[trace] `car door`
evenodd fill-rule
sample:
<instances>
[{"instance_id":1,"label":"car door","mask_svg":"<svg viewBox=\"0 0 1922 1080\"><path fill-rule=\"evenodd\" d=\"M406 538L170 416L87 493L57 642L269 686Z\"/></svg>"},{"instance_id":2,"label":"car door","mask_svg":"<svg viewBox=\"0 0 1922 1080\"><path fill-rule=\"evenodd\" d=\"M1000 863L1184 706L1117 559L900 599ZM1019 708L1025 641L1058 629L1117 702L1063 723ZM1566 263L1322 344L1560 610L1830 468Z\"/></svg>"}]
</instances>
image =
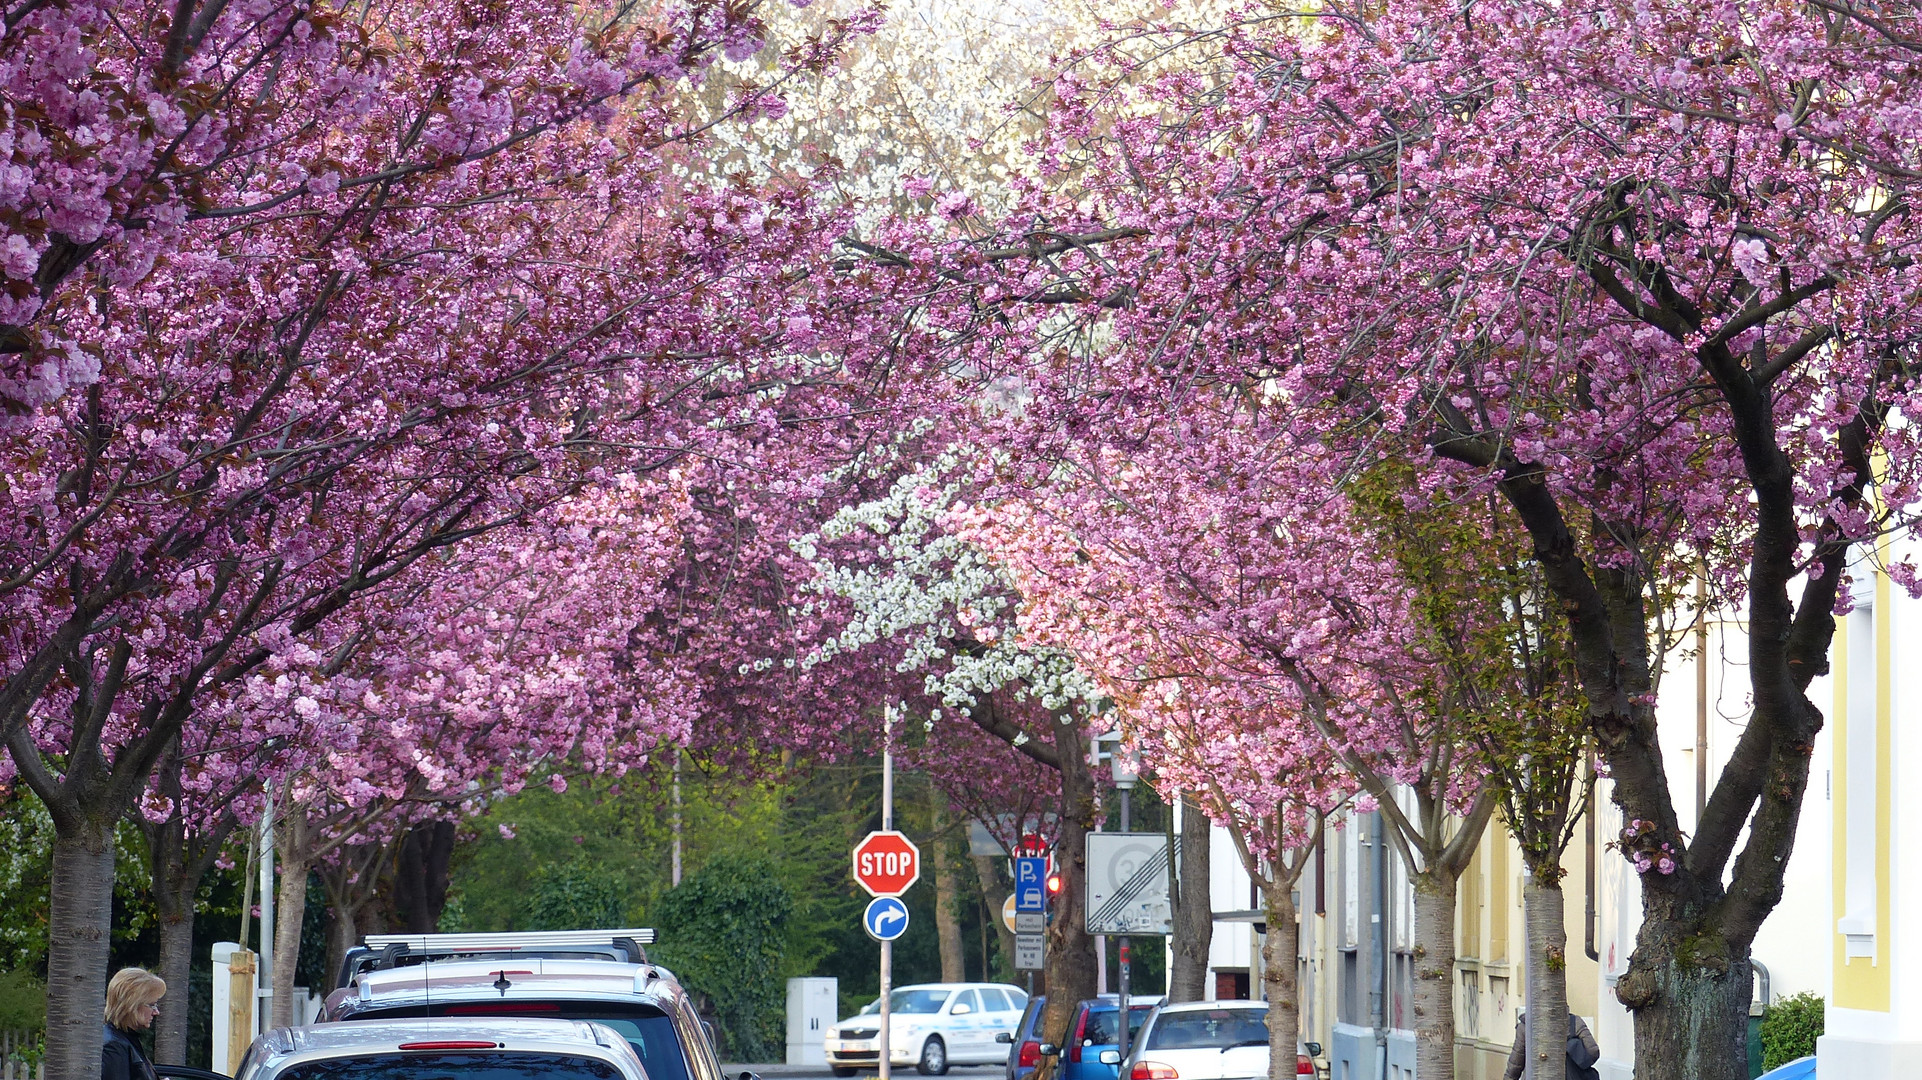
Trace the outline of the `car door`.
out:
<instances>
[{"instance_id":1,"label":"car door","mask_svg":"<svg viewBox=\"0 0 1922 1080\"><path fill-rule=\"evenodd\" d=\"M947 1034L950 1059L959 1062L979 1062L987 1059L988 1051L983 1047L992 1035L984 1035L982 1007L976 990L968 989L956 993L948 1004L948 1014L944 1029Z\"/></svg>"},{"instance_id":2,"label":"car door","mask_svg":"<svg viewBox=\"0 0 1922 1080\"><path fill-rule=\"evenodd\" d=\"M996 1037L1003 1032L1012 1033L1019 1021L1020 1010L1013 1006L1006 994L998 988L983 988L979 991L982 1001L988 1040L997 1046Z\"/></svg>"}]
</instances>

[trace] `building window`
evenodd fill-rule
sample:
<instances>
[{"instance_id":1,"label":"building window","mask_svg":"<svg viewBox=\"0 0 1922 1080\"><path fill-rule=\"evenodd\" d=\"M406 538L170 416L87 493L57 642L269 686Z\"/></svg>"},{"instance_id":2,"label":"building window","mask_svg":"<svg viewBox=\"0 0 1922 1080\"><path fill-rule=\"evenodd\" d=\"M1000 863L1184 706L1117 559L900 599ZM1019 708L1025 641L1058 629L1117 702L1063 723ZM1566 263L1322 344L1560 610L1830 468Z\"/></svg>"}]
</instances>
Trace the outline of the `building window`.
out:
<instances>
[{"instance_id":1,"label":"building window","mask_svg":"<svg viewBox=\"0 0 1922 1080\"><path fill-rule=\"evenodd\" d=\"M1844 652L1846 662L1844 715L1846 725L1844 755L1845 798L1844 905L1836 930L1845 936L1845 959L1876 958L1877 902L1876 864L1878 847L1877 809L1878 795L1877 775L1879 731L1876 624L1873 603L1873 573L1863 568L1859 570L1853 609L1846 618Z\"/></svg>"}]
</instances>

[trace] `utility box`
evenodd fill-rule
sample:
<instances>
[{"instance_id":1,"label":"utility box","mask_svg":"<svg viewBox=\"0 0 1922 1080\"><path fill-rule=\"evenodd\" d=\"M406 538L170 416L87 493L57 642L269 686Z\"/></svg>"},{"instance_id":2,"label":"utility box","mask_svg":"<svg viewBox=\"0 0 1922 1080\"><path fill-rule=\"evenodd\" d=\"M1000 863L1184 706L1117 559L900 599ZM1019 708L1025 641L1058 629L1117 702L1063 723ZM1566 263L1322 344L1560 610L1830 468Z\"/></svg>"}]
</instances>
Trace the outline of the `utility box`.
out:
<instances>
[{"instance_id":1,"label":"utility box","mask_svg":"<svg viewBox=\"0 0 1922 1080\"><path fill-rule=\"evenodd\" d=\"M827 1032L838 1019L838 979L831 977L789 978L787 985L787 1023L786 1064L819 1066L826 1065L824 1041Z\"/></svg>"}]
</instances>

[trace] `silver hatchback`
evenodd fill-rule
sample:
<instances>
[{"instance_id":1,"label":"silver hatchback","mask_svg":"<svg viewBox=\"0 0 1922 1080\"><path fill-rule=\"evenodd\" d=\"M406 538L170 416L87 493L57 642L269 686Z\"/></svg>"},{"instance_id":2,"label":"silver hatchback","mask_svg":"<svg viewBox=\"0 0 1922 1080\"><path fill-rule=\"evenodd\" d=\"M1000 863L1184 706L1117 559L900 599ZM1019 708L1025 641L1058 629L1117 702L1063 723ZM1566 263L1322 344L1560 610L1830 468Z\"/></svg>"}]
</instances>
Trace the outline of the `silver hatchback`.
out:
<instances>
[{"instance_id":1,"label":"silver hatchback","mask_svg":"<svg viewBox=\"0 0 1922 1080\"><path fill-rule=\"evenodd\" d=\"M590 1022L558 1020L414 1018L274 1029L256 1038L237 1070L235 1080L649 1080L646 1072L628 1041L611 1028Z\"/></svg>"}]
</instances>

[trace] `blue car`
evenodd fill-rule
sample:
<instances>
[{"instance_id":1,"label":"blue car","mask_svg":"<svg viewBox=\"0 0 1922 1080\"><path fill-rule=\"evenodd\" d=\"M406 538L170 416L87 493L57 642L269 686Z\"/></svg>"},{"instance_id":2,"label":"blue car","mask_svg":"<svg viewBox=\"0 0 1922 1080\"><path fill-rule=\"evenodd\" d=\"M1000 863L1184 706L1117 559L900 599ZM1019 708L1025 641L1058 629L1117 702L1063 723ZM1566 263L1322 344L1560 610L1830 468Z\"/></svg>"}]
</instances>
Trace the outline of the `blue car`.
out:
<instances>
[{"instance_id":1,"label":"blue car","mask_svg":"<svg viewBox=\"0 0 1922 1080\"><path fill-rule=\"evenodd\" d=\"M1061 1080L1117 1080L1118 1066L1101 1062L1103 1051L1119 1050L1119 1003L1117 995L1108 994L1079 1003L1070 1021L1070 1036L1066 1046L1062 1048ZM1128 1012L1129 1033L1131 1046L1152 1009L1163 1001L1160 997L1131 996Z\"/></svg>"}]
</instances>

